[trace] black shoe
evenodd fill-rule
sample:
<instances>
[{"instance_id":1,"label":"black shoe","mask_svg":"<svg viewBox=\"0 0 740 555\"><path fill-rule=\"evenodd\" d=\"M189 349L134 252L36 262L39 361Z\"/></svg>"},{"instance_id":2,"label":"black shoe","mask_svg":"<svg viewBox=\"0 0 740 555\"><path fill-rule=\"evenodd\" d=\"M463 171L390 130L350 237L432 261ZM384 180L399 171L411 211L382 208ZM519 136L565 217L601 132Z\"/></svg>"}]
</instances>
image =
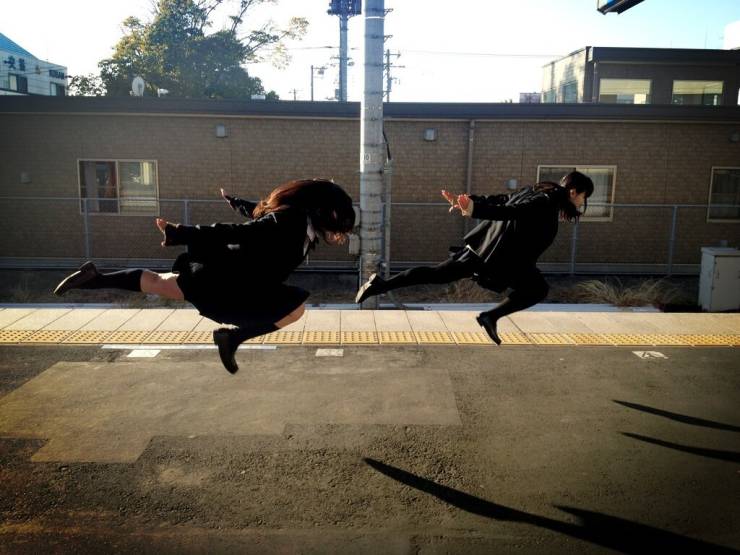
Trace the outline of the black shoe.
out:
<instances>
[{"instance_id":1,"label":"black shoe","mask_svg":"<svg viewBox=\"0 0 740 555\"><path fill-rule=\"evenodd\" d=\"M356 303L360 304L368 298L385 292L385 282L376 272L369 277L367 282L359 289L355 298Z\"/></svg>"},{"instance_id":2,"label":"black shoe","mask_svg":"<svg viewBox=\"0 0 740 555\"><path fill-rule=\"evenodd\" d=\"M68 276L58 284L54 291L55 295L60 296L70 289L79 288L94 279L99 275L94 263L87 261L76 271Z\"/></svg>"},{"instance_id":3,"label":"black shoe","mask_svg":"<svg viewBox=\"0 0 740 555\"><path fill-rule=\"evenodd\" d=\"M487 333L496 344L499 345L501 344L501 340L497 332L497 320L493 319L488 313L484 312L476 317L476 321L484 328Z\"/></svg>"},{"instance_id":4,"label":"black shoe","mask_svg":"<svg viewBox=\"0 0 740 555\"><path fill-rule=\"evenodd\" d=\"M220 328L213 331L213 342L217 345L221 361L224 366L231 374L235 374L239 369L235 359L235 354L239 344L233 340L231 330L227 328Z\"/></svg>"}]
</instances>

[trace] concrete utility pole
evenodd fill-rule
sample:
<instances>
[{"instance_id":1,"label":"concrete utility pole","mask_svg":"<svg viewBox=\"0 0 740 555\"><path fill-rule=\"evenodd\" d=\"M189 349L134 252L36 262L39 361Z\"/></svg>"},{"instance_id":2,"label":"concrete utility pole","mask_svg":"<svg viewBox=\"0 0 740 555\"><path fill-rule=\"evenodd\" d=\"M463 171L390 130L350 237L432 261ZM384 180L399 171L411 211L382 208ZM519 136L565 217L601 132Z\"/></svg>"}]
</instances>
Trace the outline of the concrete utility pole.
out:
<instances>
[{"instance_id":1,"label":"concrete utility pole","mask_svg":"<svg viewBox=\"0 0 740 555\"><path fill-rule=\"evenodd\" d=\"M349 19L346 13L341 13L339 17L340 23L340 41L339 64L339 96L338 100L341 102L347 102L347 74L348 52L347 36L348 20Z\"/></svg>"},{"instance_id":2,"label":"concrete utility pole","mask_svg":"<svg viewBox=\"0 0 740 555\"><path fill-rule=\"evenodd\" d=\"M323 76L326 69L326 67L324 66L317 67L311 64L310 94L310 100L314 102L314 72L317 71L318 75Z\"/></svg>"},{"instance_id":3,"label":"concrete utility pole","mask_svg":"<svg viewBox=\"0 0 740 555\"><path fill-rule=\"evenodd\" d=\"M400 53L393 53L387 48L385 55L386 63L385 61L386 84L385 97L386 95L386 102L390 102L390 95L392 88L393 78L391 74L391 69L395 67L396 68L403 68L406 66L400 66L392 64L391 60L391 56L395 56L397 60L400 56Z\"/></svg>"},{"instance_id":4,"label":"concrete utility pole","mask_svg":"<svg viewBox=\"0 0 740 555\"><path fill-rule=\"evenodd\" d=\"M385 10L383 0L367 0L365 5L364 70L363 96L361 103L361 165L360 188L360 284L367 280L372 273L378 272L382 247L381 238L384 152L383 129L383 51ZM362 304L364 308L377 308L377 297L372 297Z\"/></svg>"}]
</instances>

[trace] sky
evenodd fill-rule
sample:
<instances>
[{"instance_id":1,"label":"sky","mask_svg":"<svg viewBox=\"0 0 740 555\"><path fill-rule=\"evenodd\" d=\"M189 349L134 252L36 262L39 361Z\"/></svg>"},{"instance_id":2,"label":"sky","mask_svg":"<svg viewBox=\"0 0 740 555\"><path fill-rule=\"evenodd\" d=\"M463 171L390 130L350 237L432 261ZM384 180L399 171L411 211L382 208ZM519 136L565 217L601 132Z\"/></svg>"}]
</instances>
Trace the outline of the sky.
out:
<instances>
[{"instance_id":1,"label":"sky","mask_svg":"<svg viewBox=\"0 0 740 555\"><path fill-rule=\"evenodd\" d=\"M721 49L725 46L725 26L740 19L740 0L646 0L622 14L603 15L596 10L596 0L459 0L452 2L437 0L385 0L385 7L390 10L385 19L386 49L399 54L391 73L395 79L389 100L396 102L487 102L518 101L519 93L541 91L542 65L585 46ZM39 58L67 67L70 75L98 73L97 62L110 56L122 33L121 21L132 14L147 22L152 16L152 0L2 0L3 16L0 20L0 32ZM309 30L303 40L287 42L292 63L280 70L268 62L246 65L249 74L261 78L266 90L275 90L282 99L310 100L311 65L328 67L323 76L314 72L314 99L332 99L338 80L339 17L327 15L329 0L282 0L256 8L242 29L246 30L269 19L283 25L294 15L308 18ZM348 69L348 100L360 101L362 92L363 15L350 18L348 38L353 65ZM213 31L226 25L229 5L215 13ZM740 47L740 36L729 46Z\"/></svg>"}]
</instances>

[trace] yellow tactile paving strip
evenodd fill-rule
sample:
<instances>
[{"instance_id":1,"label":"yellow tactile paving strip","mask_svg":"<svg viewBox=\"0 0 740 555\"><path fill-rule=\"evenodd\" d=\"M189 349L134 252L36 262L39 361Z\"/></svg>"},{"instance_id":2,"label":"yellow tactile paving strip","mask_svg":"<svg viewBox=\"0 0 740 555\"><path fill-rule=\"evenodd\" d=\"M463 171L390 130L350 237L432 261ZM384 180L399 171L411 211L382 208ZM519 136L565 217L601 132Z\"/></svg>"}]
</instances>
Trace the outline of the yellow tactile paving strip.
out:
<instances>
[{"instance_id":1,"label":"yellow tactile paving strip","mask_svg":"<svg viewBox=\"0 0 740 555\"><path fill-rule=\"evenodd\" d=\"M451 332L456 343L462 345L488 345L493 343L492 341L485 332Z\"/></svg>"},{"instance_id":2,"label":"yellow tactile paving strip","mask_svg":"<svg viewBox=\"0 0 740 555\"><path fill-rule=\"evenodd\" d=\"M22 341L25 337L31 335L32 331L26 330L0 330L0 343L18 343Z\"/></svg>"},{"instance_id":3,"label":"yellow tactile paving strip","mask_svg":"<svg viewBox=\"0 0 740 555\"><path fill-rule=\"evenodd\" d=\"M278 331L244 342L250 344L281 345L449 345L473 346L494 344L484 332L399 331L382 331L378 332L358 331L346 332L313 330L309 331ZM552 333L531 333L509 332L500 334L504 346L520 345L547 346L682 346L688 347L715 346L740 347L740 334L690 334ZM212 344L212 331L175 332L157 331L140 331L0 330L0 344L72 344L191 345Z\"/></svg>"},{"instance_id":4,"label":"yellow tactile paving strip","mask_svg":"<svg viewBox=\"0 0 740 555\"><path fill-rule=\"evenodd\" d=\"M499 328L503 346L626 346L740 347L740 315L685 315L622 313L532 313L520 313L516 318L503 321ZM212 325L193 311L99 310L85 314L56 309L11 309L0 327L0 345L98 344L147 345L212 345ZM426 345L492 346L494 342L475 324L473 313L415 312L372 312L309 311L309 317L292 324L288 328L249 340L248 344L281 345Z\"/></svg>"}]
</instances>

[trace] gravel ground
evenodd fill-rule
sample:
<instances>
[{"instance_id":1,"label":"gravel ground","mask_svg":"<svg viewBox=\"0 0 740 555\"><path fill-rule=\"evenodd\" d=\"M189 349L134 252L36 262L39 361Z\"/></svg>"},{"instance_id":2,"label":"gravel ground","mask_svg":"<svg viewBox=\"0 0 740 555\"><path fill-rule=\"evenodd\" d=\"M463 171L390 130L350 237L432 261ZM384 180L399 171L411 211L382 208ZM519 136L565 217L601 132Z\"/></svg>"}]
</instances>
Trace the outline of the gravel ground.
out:
<instances>
[{"instance_id":1,"label":"gravel ground","mask_svg":"<svg viewBox=\"0 0 740 555\"><path fill-rule=\"evenodd\" d=\"M0 303L113 303L128 307L144 307L159 306L186 307L188 303L165 300L136 293L114 290L71 290L62 299L51 294L56 284L69 272L52 270L1 270L0 275ZM503 296L480 288L470 280L464 280L456 284L416 286L394 291L394 296L400 303L467 303L494 302ZM288 282L303 287L313 292L308 303L352 303L357 287L357 275L351 274L295 273ZM547 279L551 288L546 302L553 303L575 303L580 302L605 303L603 299L587 299L578 295L578 283L596 279L621 284L625 287L633 287L654 277L623 277L547 275ZM698 294L698 276L665 278L664 285L678 294L670 303L657 301L658 306L667 310L695 311Z\"/></svg>"}]
</instances>

